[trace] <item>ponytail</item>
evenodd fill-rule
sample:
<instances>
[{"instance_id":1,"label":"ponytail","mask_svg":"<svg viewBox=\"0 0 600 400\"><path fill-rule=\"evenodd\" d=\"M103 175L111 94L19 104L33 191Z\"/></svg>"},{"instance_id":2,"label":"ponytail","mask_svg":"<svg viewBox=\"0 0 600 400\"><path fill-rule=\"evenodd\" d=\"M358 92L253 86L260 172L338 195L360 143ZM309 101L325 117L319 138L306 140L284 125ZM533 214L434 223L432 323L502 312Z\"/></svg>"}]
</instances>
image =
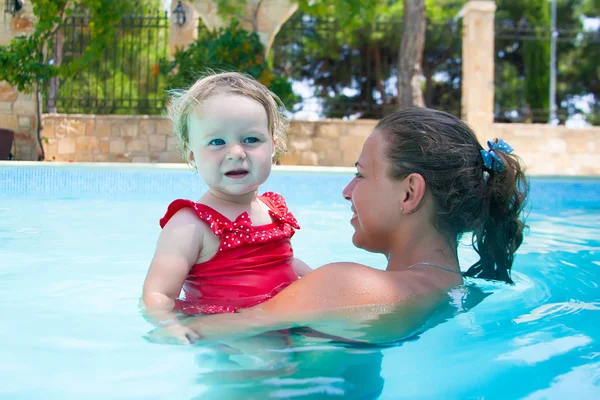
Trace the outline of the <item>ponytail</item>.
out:
<instances>
[{"instance_id":1,"label":"ponytail","mask_svg":"<svg viewBox=\"0 0 600 400\"><path fill-rule=\"evenodd\" d=\"M482 213L479 226L474 231L472 246L480 256L480 260L470 267L465 276L496 280L512 283L511 270L514 259L514 254L523 241L523 231L526 225L519 217L526 203L529 187L524 173L516 156L510 154L510 151L505 152L500 148L495 148L493 153L501 159L502 171L482 167L484 176L487 172L486 182L484 188Z\"/></svg>"}]
</instances>

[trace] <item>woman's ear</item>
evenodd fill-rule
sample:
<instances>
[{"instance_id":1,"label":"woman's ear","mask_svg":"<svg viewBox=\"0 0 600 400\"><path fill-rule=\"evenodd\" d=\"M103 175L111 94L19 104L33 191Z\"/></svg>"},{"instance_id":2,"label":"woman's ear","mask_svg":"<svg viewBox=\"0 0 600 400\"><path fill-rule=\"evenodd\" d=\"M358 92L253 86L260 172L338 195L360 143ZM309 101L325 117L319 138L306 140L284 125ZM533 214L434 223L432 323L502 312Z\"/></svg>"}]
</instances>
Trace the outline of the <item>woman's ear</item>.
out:
<instances>
[{"instance_id":1,"label":"woman's ear","mask_svg":"<svg viewBox=\"0 0 600 400\"><path fill-rule=\"evenodd\" d=\"M415 212L420 208L424 198L426 190L426 184L425 180L422 175L416 173L412 173L406 177L404 181L406 186L405 187L405 195L402 201L402 208L407 214L411 214Z\"/></svg>"}]
</instances>

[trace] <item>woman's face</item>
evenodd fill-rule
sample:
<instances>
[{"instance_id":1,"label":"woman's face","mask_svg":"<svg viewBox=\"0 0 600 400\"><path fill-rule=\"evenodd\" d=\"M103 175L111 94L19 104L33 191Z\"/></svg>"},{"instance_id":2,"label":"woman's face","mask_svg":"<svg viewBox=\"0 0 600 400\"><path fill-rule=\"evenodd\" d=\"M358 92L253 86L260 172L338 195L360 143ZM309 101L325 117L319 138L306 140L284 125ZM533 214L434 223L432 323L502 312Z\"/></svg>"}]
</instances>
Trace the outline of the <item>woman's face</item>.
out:
<instances>
[{"instance_id":1,"label":"woman's face","mask_svg":"<svg viewBox=\"0 0 600 400\"><path fill-rule=\"evenodd\" d=\"M401 215L401 206L404 190L404 181L395 180L390 177L389 164L385 156L387 152L387 141L383 132L375 130L367 139L364 144L356 166L357 170L356 175L343 191L344 198L350 201L353 215L350 221L355 230L352 240L355 246L373 252L387 253L394 236L399 230Z\"/></svg>"}]
</instances>

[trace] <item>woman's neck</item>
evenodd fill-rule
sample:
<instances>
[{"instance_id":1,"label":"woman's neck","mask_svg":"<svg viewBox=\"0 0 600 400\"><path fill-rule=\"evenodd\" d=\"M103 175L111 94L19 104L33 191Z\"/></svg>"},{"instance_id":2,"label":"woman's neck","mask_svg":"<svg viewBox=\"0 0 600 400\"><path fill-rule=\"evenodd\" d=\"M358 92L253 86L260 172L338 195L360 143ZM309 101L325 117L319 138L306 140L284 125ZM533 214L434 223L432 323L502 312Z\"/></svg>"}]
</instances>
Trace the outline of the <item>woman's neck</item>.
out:
<instances>
[{"instance_id":1,"label":"woman's neck","mask_svg":"<svg viewBox=\"0 0 600 400\"><path fill-rule=\"evenodd\" d=\"M431 229L417 234L414 231L408 230L402 233L402 237L392 243L392 248L387 256L388 262L387 271L399 271L407 269L409 266L424 262L434 264L451 269L459 270L459 266L457 254L457 244L450 240L435 229Z\"/></svg>"}]
</instances>

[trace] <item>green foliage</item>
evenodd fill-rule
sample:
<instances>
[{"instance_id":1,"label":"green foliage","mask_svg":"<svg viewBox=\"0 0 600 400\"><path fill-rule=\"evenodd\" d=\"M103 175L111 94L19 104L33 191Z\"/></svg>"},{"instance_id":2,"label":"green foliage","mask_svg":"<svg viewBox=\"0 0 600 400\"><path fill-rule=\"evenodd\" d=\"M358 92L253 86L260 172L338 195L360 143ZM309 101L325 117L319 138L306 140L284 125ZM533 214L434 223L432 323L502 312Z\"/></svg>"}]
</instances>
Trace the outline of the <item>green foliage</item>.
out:
<instances>
[{"instance_id":1,"label":"green foliage","mask_svg":"<svg viewBox=\"0 0 600 400\"><path fill-rule=\"evenodd\" d=\"M300 10L283 27L276 38L273 47L275 69L300 81L305 81L315 88L314 96L322 100L325 117L345 117L357 115L361 118L380 118L395 108L396 86L394 82L397 70L402 30L403 1L370 0L365 2L349 0L300 2ZM428 26L423 62L423 70L425 77L425 94L428 106L445 109L460 114L460 24L451 24L465 0L446 0L442 6L434 0L428 0L426 6Z\"/></svg>"},{"instance_id":2,"label":"green foliage","mask_svg":"<svg viewBox=\"0 0 600 400\"><path fill-rule=\"evenodd\" d=\"M8 46L0 46L0 78L24 92L32 92L38 85L45 86L53 76L71 76L90 62L99 57L107 43L114 39L115 31L114 25L133 4L123 1L115 2L111 0L79 0L77 5L74 1L64 0L31 0L33 11L37 19L33 32L27 37L13 39ZM90 40L80 56L58 67L50 64L48 55L52 53L51 39L64 19L73 13L79 7L88 8L92 15L92 22L89 27Z\"/></svg>"},{"instance_id":3,"label":"green foliage","mask_svg":"<svg viewBox=\"0 0 600 400\"><path fill-rule=\"evenodd\" d=\"M526 40L523 45L525 76L525 98L531 110L543 110L542 116L538 114L540 122L547 120L547 111L549 108L550 64L550 43L548 39L543 37L548 35L536 33L536 40ZM535 21L535 24L544 27L550 26L550 8L547 0L536 0L530 2L528 7L525 11L524 16L530 21Z\"/></svg>"},{"instance_id":4,"label":"green foliage","mask_svg":"<svg viewBox=\"0 0 600 400\"><path fill-rule=\"evenodd\" d=\"M240 26L239 22L234 20L229 26L213 31L201 30L197 40L186 49L177 51L172 61L163 60L160 65L160 72L167 76L167 87L172 88L181 88L188 87L204 74L212 72L237 71L248 74L262 83L279 96L286 107L291 108L298 100L292 89L290 82L284 77L273 73L264 57L264 48L257 34L248 32Z\"/></svg>"},{"instance_id":5,"label":"green foliage","mask_svg":"<svg viewBox=\"0 0 600 400\"><path fill-rule=\"evenodd\" d=\"M505 111L504 115L496 115L502 121L507 114L518 112L517 120L540 122L547 122L547 112L531 114L529 110L542 109L547 110L549 106L549 26L550 2L542 0L527 1L523 0L498 0L497 20L509 19L516 22L523 18L529 21L530 25L538 29L538 40L497 39L495 100L497 109ZM599 43L591 40L593 32L577 36L572 32L583 31L582 16L597 16L597 9L598 0L557 0L557 28L569 27L571 33L563 33L557 44L557 101L559 118L563 123L569 115L585 110L578 110L576 105L580 96L594 95L590 100L591 114L587 116L589 123L597 123L597 119L593 115L597 110L596 101L600 97L599 72L600 58Z\"/></svg>"}]
</instances>

